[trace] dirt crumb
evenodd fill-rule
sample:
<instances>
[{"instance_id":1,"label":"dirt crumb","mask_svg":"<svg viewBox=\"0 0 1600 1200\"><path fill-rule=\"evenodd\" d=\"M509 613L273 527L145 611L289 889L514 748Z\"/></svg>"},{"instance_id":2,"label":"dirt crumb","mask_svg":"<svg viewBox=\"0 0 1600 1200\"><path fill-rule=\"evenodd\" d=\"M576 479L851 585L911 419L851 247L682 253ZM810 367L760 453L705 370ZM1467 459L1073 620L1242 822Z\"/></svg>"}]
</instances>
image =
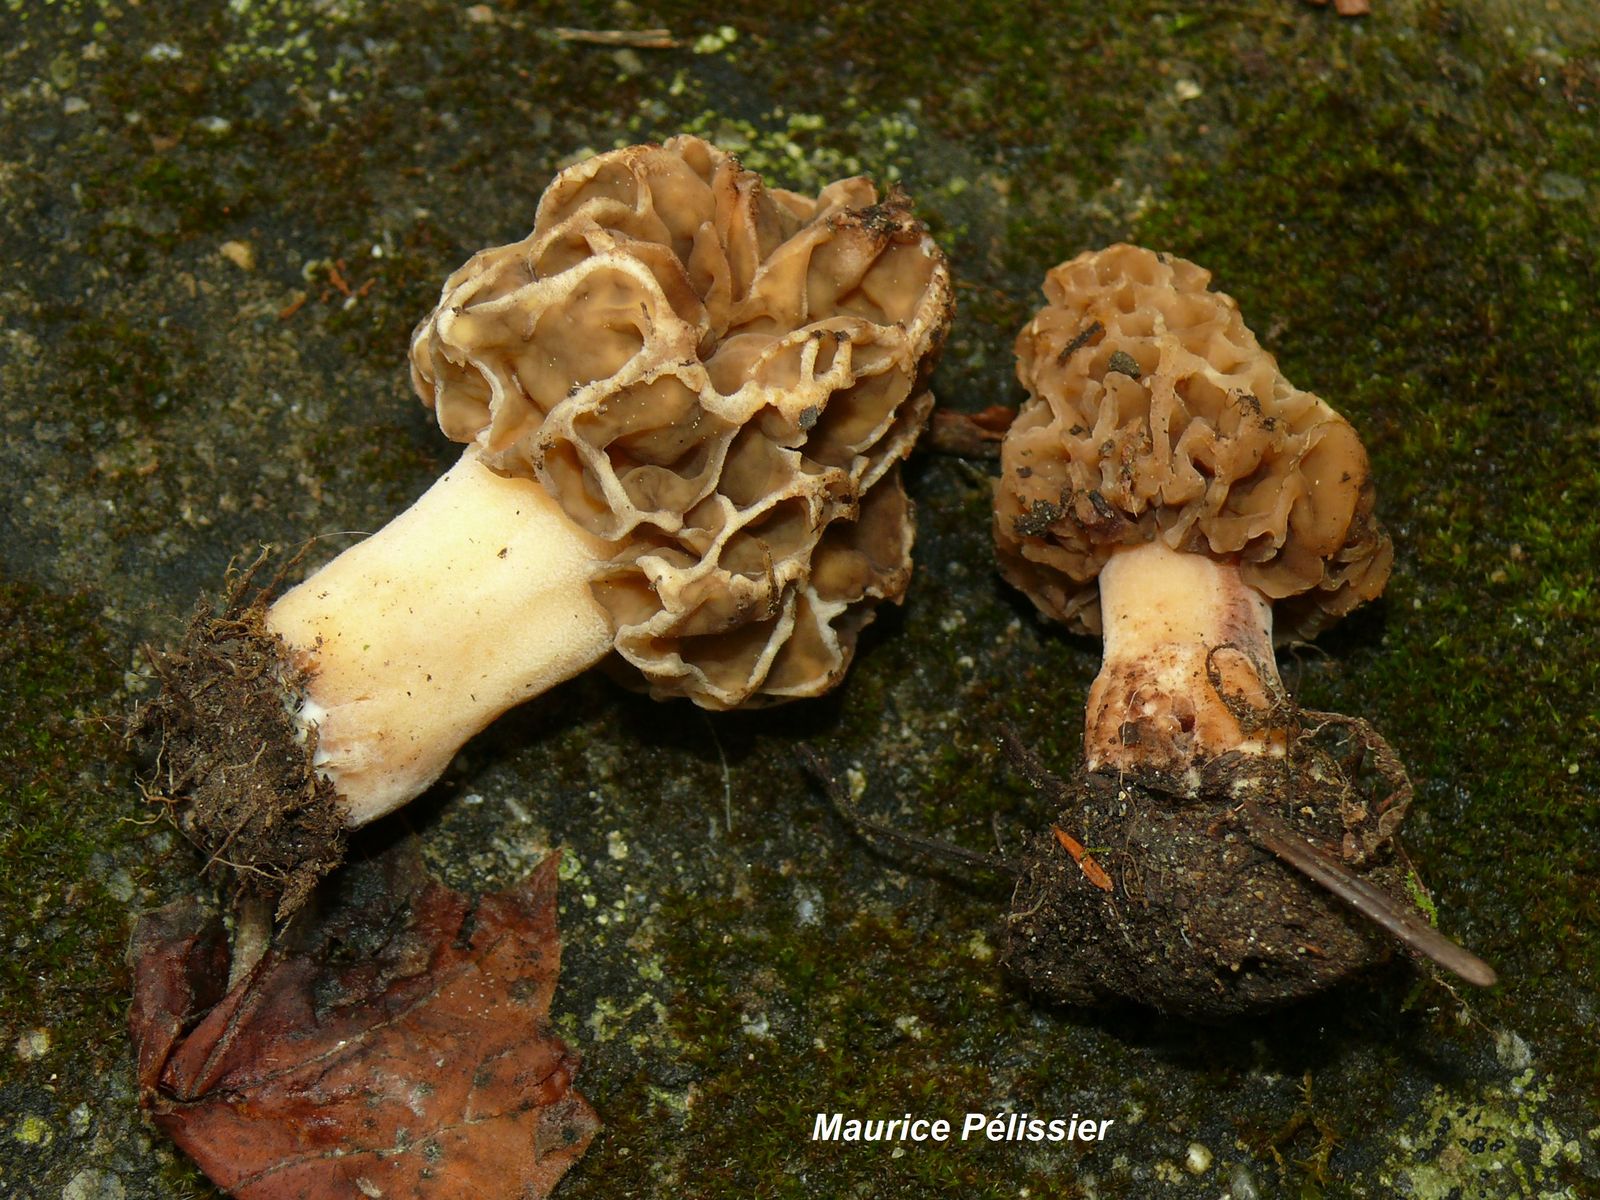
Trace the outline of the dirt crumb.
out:
<instances>
[{"instance_id":1,"label":"dirt crumb","mask_svg":"<svg viewBox=\"0 0 1600 1200\"><path fill-rule=\"evenodd\" d=\"M275 899L280 920L299 909L317 881L343 860L346 837L333 786L314 771L315 733L303 737L292 716L301 698L305 675L287 660L282 640L265 627L265 612L285 565L265 587L254 583L268 556L264 554L244 572L230 572L220 599L201 601L177 647L148 653L162 690L131 719L130 734L147 753L151 765L140 781L148 800L164 805L181 831L208 856L208 870L230 873L240 890Z\"/></svg>"},{"instance_id":2,"label":"dirt crumb","mask_svg":"<svg viewBox=\"0 0 1600 1200\"><path fill-rule=\"evenodd\" d=\"M1395 945L1387 935L1253 841L1239 819L1246 801L1269 812L1408 908L1406 878L1409 866L1395 836L1410 799L1409 782L1392 774L1398 765L1367 742L1363 722L1300 712L1319 719L1301 728L1286 758L1228 755L1211 765L1198 800L1174 796L1155 781L1084 770L1068 783L1043 773L1033 779L1059 808L1052 824L1083 845L1112 883L1109 891L1086 871L1049 829L1034 836L1025 851L1007 929L1005 959L1010 969L1043 999L1093 1006L1130 1000L1188 1018L1219 1019L1275 1007L1316 994L1389 958Z\"/></svg>"}]
</instances>

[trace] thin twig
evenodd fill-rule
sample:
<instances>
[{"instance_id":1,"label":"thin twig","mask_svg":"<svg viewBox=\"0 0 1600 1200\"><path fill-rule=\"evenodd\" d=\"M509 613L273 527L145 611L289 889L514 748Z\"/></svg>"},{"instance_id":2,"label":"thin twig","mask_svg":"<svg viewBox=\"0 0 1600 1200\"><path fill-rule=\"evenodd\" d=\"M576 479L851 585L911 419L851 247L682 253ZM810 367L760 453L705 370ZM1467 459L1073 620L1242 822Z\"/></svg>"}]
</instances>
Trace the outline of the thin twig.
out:
<instances>
[{"instance_id":1,"label":"thin twig","mask_svg":"<svg viewBox=\"0 0 1600 1200\"><path fill-rule=\"evenodd\" d=\"M950 842L908 833L865 816L851 801L848 789L816 750L808 746L800 746L797 752L804 766L823 786L836 810L861 834L883 839L916 852L1012 876L1018 875L1018 867L1009 860L975 851Z\"/></svg>"},{"instance_id":2,"label":"thin twig","mask_svg":"<svg viewBox=\"0 0 1600 1200\"><path fill-rule=\"evenodd\" d=\"M234 933L228 985L230 991L251 971L264 955L271 941L273 929L273 903L269 898L252 892L246 892L239 898L235 911Z\"/></svg>"},{"instance_id":3,"label":"thin twig","mask_svg":"<svg viewBox=\"0 0 1600 1200\"><path fill-rule=\"evenodd\" d=\"M1069 801L1069 790L1067 784L1046 766L1036 753L1026 744L1015 727L1008 723L1002 723L999 728L1000 742L1012 766L1035 790L1044 794L1049 802L1057 806L1063 806Z\"/></svg>"},{"instance_id":4,"label":"thin twig","mask_svg":"<svg viewBox=\"0 0 1600 1200\"><path fill-rule=\"evenodd\" d=\"M1487 987L1497 983L1497 974L1490 965L1433 928L1376 886L1350 872L1345 866L1316 847L1284 823L1248 801L1240 809L1243 827L1251 840L1297 870L1408 946L1473 985Z\"/></svg>"},{"instance_id":5,"label":"thin twig","mask_svg":"<svg viewBox=\"0 0 1600 1200\"><path fill-rule=\"evenodd\" d=\"M548 30L549 34L558 41L604 46L646 49L668 49L681 48L685 43L671 34L670 30L662 28L639 30L590 30L565 27L555 27Z\"/></svg>"}]
</instances>

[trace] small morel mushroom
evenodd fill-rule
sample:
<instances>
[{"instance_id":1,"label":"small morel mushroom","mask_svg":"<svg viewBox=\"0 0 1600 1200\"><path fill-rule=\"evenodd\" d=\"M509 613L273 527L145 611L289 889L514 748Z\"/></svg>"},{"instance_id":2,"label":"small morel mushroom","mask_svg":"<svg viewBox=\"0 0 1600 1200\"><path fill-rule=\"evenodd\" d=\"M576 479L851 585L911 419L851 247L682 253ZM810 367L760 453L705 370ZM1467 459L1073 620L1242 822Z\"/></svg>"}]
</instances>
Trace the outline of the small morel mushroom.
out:
<instances>
[{"instance_id":1,"label":"small morel mushroom","mask_svg":"<svg viewBox=\"0 0 1600 1200\"><path fill-rule=\"evenodd\" d=\"M407 803L440 775L459 747L497 715L612 655L657 697L684 696L712 710L821 694L840 679L877 602L900 599L909 577L913 522L898 471L933 405L927 382L954 308L946 261L897 189L882 198L863 177L831 183L815 199L772 188L706 141L685 136L597 156L561 172L541 198L533 231L522 241L478 253L446 281L437 309L417 327L411 346L412 383L446 435L469 448L411 509L274 601L239 582L223 615L198 615L182 647L156 661L165 687L138 722L161 746L151 793L178 806L181 824L201 845L294 905L340 857L342 833Z\"/></svg>"},{"instance_id":2,"label":"small morel mushroom","mask_svg":"<svg viewBox=\"0 0 1600 1200\"><path fill-rule=\"evenodd\" d=\"M1103 665L1088 694L1083 771L1068 785L1014 751L1023 770L1062 805L1055 832L1038 835L1022 868L1008 942L1011 964L1042 993L1077 1003L1127 996L1179 1014L1213 1016L1266 1007L1323 989L1382 958L1389 943L1351 907L1478 984L1494 974L1415 917L1397 833L1410 800L1410 782L1386 743L1361 720L1299 711L1285 695L1273 655L1274 638L1308 637L1383 589L1392 563L1391 543L1377 522L1366 454L1351 425L1321 400L1290 385L1244 323L1232 298L1208 290L1209 274L1190 262L1121 244L1054 268L1044 286L1049 301L1017 338L1018 375L1030 394L1003 443L994 525L1001 571L1046 614L1104 639ZM1094 879L1064 845L1092 850Z\"/></svg>"},{"instance_id":3,"label":"small morel mushroom","mask_svg":"<svg viewBox=\"0 0 1600 1200\"><path fill-rule=\"evenodd\" d=\"M1273 638L1310 637L1342 614L1381 593L1392 565L1392 545L1373 516L1375 494L1363 446L1349 423L1317 397L1292 387L1246 327L1232 298L1206 289L1210 273L1182 260L1122 244L1059 266L1046 277L1047 304L1017 338L1018 375L1031 394L1002 445L1002 480L995 499L995 534L1002 573L1046 614L1104 640L1104 666L1090 693L1084 757L1091 770L1136 767L1182 795L1197 795L1202 767L1228 752L1283 755L1285 730L1241 714L1266 711L1281 687L1272 651Z\"/></svg>"}]
</instances>

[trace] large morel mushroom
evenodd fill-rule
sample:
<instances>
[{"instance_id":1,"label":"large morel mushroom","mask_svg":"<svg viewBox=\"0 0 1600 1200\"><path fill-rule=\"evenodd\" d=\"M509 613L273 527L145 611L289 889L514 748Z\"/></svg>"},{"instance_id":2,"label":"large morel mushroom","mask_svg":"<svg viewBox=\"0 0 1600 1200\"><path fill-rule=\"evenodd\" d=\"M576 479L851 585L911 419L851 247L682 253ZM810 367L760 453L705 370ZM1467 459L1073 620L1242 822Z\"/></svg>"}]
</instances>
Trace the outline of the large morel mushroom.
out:
<instances>
[{"instance_id":1,"label":"large morel mushroom","mask_svg":"<svg viewBox=\"0 0 1600 1200\"><path fill-rule=\"evenodd\" d=\"M910 574L911 508L898 473L933 404L927 382L954 308L947 263L898 190L882 198L863 177L833 182L814 199L767 187L732 157L691 136L599 155L561 172L541 198L533 231L522 241L478 253L452 276L411 342L412 382L445 434L468 449L413 507L273 601L238 584L226 612L198 614L180 649L156 658L164 689L138 720L161 748L150 792L176 806L182 826L201 846L294 906L342 854L342 833L407 803L440 775L459 747L500 713L612 655L657 697L684 696L712 710L821 694L840 679L877 602L900 599Z\"/></svg>"},{"instance_id":2,"label":"large morel mushroom","mask_svg":"<svg viewBox=\"0 0 1600 1200\"><path fill-rule=\"evenodd\" d=\"M1291 385L1245 325L1232 298L1208 289L1209 273L1185 260L1119 244L1055 267L1044 284L1048 302L1017 338L1018 375L1030 394L1004 442L994 524L1001 572L1049 616L1104 639L1102 668L1088 695L1083 771L1064 784L1034 763L1023 767L1062 804L1054 834L1037 837L1022 869L1008 941L1011 965L1045 995L1082 1004L1125 996L1185 1015L1216 1016L1266 1007L1316 992L1380 960L1390 942L1359 912L1476 983L1494 979L1487 966L1428 929L1408 895L1408 866L1396 837L1412 793L1400 762L1365 721L1299 710L1286 695L1274 659L1273 642L1310 636L1384 588L1392 561L1392 545L1376 520L1367 456L1351 425L1320 399ZM1063 851L1065 844L1089 846L1113 882L1109 890Z\"/></svg>"}]
</instances>

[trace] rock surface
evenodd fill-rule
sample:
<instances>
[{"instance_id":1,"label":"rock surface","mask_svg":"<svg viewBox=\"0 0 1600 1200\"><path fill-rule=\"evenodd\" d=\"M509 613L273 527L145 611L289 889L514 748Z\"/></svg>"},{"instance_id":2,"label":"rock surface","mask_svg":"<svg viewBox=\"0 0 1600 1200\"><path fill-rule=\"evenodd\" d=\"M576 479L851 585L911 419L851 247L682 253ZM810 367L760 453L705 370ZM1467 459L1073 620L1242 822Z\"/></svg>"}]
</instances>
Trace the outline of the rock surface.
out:
<instances>
[{"instance_id":1,"label":"rock surface","mask_svg":"<svg viewBox=\"0 0 1600 1200\"><path fill-rule=\"evenodd\" d=\"M686 3L529 5L300 0L187 7L122 0L3 1L0 20L0 467L11 482L0 512L0 940L0 1190L39 1197L208 1195L207 1185L137 1113L121 954L134 914L196 891L199 860L140 800L113 724L145 690L140 644L169 641L232 557L314 536L320 560L410 502L454 456L405 387L406 339L447 273L476 248L522 236L544 182L579 153L690 130L798 191L858 169L905 182L957 270L960 311L933 390L969 413L1020 399L1009 352L1047 267L1120 238L1194 258L1242 304L1291 377L1346 413L1367 444L1397 562L1387 597L1284 664L1285 682L1305 706L1367 716L1404 758L1419 791L1407 838L1447 926L1502 971L1501 989L1462 1000L1400 968L1322 1001L1221 1031L1033 1006L996 966L1006 891L876 854L849 831L791 760L807 741L849 770L864 809L900 827L989 849L992 813L1009 848L1051 816L1005 770L993 734L1011 721L1050 763L1072 764L1099 647L1044 626L996 576L989 540L989 464L918 456L907 473L921 524L908 606L870 629L841 693L766 713L709 717L586 677L512 715L472 744L429 796L400 816L449 885L494 891L564 845L557 1032L585 1057L583 1085L606 1125L558 1195L1095 1195L1580 1196L1600 1188L1592 1031L1599 1012L1595 845L1600 843L1600 619L1591 570L1600 536L1600 225L1600 21L1588 0L1386 0L1360 21L1289 0L1228 5L933 5L887 11L781 3L721 25ZM945 1117L1005 1111L1115 1119L1104 1142L813 1145L813 1115ZM1197 1178L1191 1143L1213 1155Z\"/></svg>"}]
</instances>

